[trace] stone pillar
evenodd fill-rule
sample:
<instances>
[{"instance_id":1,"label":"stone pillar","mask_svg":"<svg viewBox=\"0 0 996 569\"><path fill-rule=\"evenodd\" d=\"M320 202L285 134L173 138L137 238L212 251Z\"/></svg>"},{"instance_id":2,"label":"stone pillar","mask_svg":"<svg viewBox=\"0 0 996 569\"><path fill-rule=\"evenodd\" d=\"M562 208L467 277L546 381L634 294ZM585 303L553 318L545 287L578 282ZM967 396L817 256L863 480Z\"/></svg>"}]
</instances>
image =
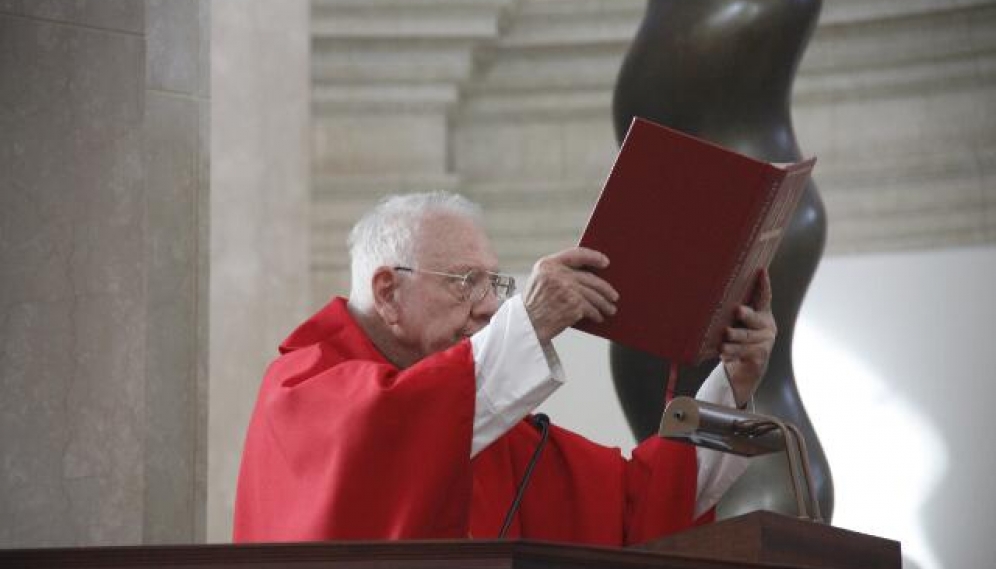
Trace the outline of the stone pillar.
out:
<instances>
[{"instance_id":1,"label":"stone pillar","mask_svg":"<svg viewBox=\"0 0 996 569\"><path fill-rule=\"evenodd\" d=\"M0 474L0 547L136 543L198 540L203 534L204 408L206 251L204 209L207 187L206 110L204 2L113 2L93 0L72 2L0 2L0 272L0 442L3 464Z\"/></svg>"},{"instance_id":2,"label":"stone pillar","mask_svg":"<svg viewBox=\"0 0 996 569\"><path fill-rule=\"evenodd\" d=\"M135 260L145 266L145 411L143 515L142 543L180 543L204 540L206 462L208 321L208 284L209 108L208 60L210 24L208 0L150 0L146 2L146 70L144 160L141 171L145 184L145 233L143 257Z\"/></svg>"}]
</instances>

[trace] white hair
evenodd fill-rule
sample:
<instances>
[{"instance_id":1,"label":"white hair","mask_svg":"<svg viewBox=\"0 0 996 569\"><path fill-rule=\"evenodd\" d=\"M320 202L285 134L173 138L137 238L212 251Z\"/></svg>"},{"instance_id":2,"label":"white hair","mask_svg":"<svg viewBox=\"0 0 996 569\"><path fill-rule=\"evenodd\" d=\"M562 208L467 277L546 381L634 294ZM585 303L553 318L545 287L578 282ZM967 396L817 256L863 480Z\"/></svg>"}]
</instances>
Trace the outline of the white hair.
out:
<instances>
[{"instance_id":1,"label":"white hair","mask_svg":"<svg viewBox=\"0 0 996 569\"><path fill-rule=\"evenodd\" d=\"M378 267L411 266L415 264L415 245L421 223L428 214L441 212L463 216L483 228L483 215L480 206L458 194L442 191L386 196L355 224L347 239L351 261L351 281L350 302L361 308L366 308L373 305L371 280Z\"/></svg>"}]
</instances>

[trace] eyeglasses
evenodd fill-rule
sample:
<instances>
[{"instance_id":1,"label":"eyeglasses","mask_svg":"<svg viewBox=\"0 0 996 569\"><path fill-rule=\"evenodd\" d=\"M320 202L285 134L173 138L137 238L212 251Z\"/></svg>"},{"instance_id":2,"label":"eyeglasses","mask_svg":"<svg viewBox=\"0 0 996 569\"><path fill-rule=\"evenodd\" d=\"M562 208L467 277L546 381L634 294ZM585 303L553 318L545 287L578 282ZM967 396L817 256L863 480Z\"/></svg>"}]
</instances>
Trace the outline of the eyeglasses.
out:
<instances>
[{"instance_id":1,"label":"eyeglasses","mask_svg":"<svg viewBox=\"0 0 996 569\"><path fill-rule=\"evenodd\" d=\"M500 304L513 295L516 289L515 280L512 276L476 269L472 269L464 274L457 274L395 265L394 270L416 273L417 272L446 277L456 281L461 301L475 304L485 298L489 291L493 292Z\"/></svg>"}]
</instances>

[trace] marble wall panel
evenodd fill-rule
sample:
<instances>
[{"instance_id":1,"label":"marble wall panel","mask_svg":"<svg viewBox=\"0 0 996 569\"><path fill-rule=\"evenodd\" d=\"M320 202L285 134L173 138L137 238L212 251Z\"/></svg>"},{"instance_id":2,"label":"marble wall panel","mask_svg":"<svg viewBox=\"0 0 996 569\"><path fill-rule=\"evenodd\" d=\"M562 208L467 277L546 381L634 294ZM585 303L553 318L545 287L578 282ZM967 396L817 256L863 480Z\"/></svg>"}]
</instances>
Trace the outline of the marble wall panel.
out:
<instances>
[{"instance_id":1,"label":"marble wall panel","mask_svg":"<svg viewBox=\"0 0 996 569\"><path fill-rule=\"evenodd\" d=\"M934 11L976 5L990 0L893 0L889 1L877 0L837 0L824 4L820 21L828 23L842 23L887 17L926 13Z\"/></svg>"},{"instance_id":2,"label":"marble wall panel","mask_svg":"<svg viewBox=\"0 0 996 569\"><path fill-rule=\"evenodd\" d=\"M204 317L204 309L198 297L199 257L204 244L199 241L199 192L207 190L199 186L199 103L193 99L160 92L149 92L146 97L145 151L146 155L147 234L144 253L148 272L147 294L146 425L144 451L145 470L144 519L144 538L146 542L189 542L195 538L192 529L198 502L203 500L194 483L196 468L196 441L203 427L198 420L198 360L204 347L198 344L198 320Z\"/></svg>"},{"instance_id":3,"label":"marble wall panel","mask_svg":"<svg viewBox=\"0 0 996 569\"><path fill-rule=\"evenodd\" d=\"M137 33L143 33L145 22L144 18L145 2L130 0L77 0L73 1L57 0L0 0L0 12L31 17L38 20L45 20L51 23L64 23L76 26L83 26Z\"/></svg>"},{"instance_id":4,"label":"marble wall panel","mask_svg":"<svg viewBox=\"0 0 996 569\"><path fill-rule=\"evenodd\" d=\"M447 125L445 113L439 112L430 114L395 114L381 113L363 116L347 114L323 117L314 123L314 158L316 162L315 174L319 176L334 175L361 176L425 172L430 173L445 171L447 156Z\"/></svg>"},{"instance_id":5,"label":"marble wall panel","mask_svg":"<svg viewBox=\"0 0 996 569\"><path fill-rule=\"evenodd\" d=\"M23 544L49 545L74 543L76 539L71 524L64 523L71 506L63 470L63 451L70 439L71 426L68 420L68 389L73 379L73 362L74 334L72 328L72 302L66 298L50 301L11 301L5 291L0 329L4 341L0 351L0 387L4 396L0 402L0 430L3 449L0 476L0 547L12 547ZM15 277L4 275L4 280Z\"/></svg>"},{"instance_id":6,"label":"marble wall panel","mask_svg":"<svg viewBox=\"0 0 996 569\"><path fill-rule=\"evenodd\" d=\"M534 178L561 179L567 167L564 161L565 145L565 133L562 125L557 123L517 123L488 123L481 125L467 125L454 132L453 157L455 168L467 182L499 179L509 181Z\"/></svg>"},{"instance_id":7,"label":"marble wall panel","mask_svg":"<svg viewBox=\"0 0 996 569\"><path fill-rule=\"evenodd\" d=\"M5 343L0 370L5 396L0 403L5 467L0 505L0 546L136 542L141 538L142 449L144 335L143 270L140 262L144 207L141 174L142 101L144 86L144 39L137 33L104 30L100 26L131 28L143 9L79 3L70 9L52 4L22 6L27 17L3 14L19 6L0 6L0 78L3 180L0 297Z\"/></svg>"},{"instance_id":8,"label":"marble wall panel","mask_svg":"<svg viewBox=\"0 0 996 569\"><path fill-rule=\"evenodd\" d=\"M33 541L48 543L67 542L73 538L68 526L60 522L69 506L63 490L62 450L67 443L66 392L73 372L72 289L69 279L69 237L72 231L71 219L56 197L67 177L52 174L52 162L32 163L28 156L41 146L42 132L60 132L60 123L69 122L69 108L56 111L58 84L53 80L33 85L25 81L0 80L0 123L10 138L0 145L0 165L4 173L0 195L0 261L4 270L0 283L0 333L4 339L0 354L0 432L3 448L0 476L0 520L16 520L20 523L0 523L0 544L7 545ZM63 48L52 41L46 50L34 50L41 26L4 15L0 17L0 76L26 78L36 68L28 64L35 58L41 67L61 68ZM50 119L35 131L25 117L51 109ZM45 160L65 159L71 152L68 144L59 144ZM45 186L44 200L26 190L37 183ZM23 109L18 102L32 102Z\"/></svg>"},{"instance_id":9,"label":"marble wall panel","mask_svg":"<svg viewBox=\"0 0 996 569\"><path fill-rule=\"evenodd\" d=\"M209 420L210 396L210 257L210 207L211 191L197 192L198 223L196 228L198 242L207 246L200 249L197 261L197 297L201 302L195 332L198 338L199 354L196 364L196 381L195 399L197 403L195 420L199 426L194 448L194 464L193 483L197 493L195 497L193 534L196 541L204 541L207 535ZM199 188L210 188L210 109L210 99L198 99L198 145L201 150L198 154L197 177ZM209 2L204 2L203 9L206 13L202 18L210 17ZM210 26L206 26L206 33L210 34ZM203 65L203 69L209 69L210 65Z\"/></svg>"},{"instance_id":10,"label":"marble wall panel","mask_svg":"<svg viewBox=\"0 0 996 569\"><path fill-rule=\"evenodd\" d=\"M74 370L67 394L67 419L71 429L63 457L63 469L69 509L63 523L69 523L76 544L123 544L141 542L142 536L143 446L145 410L141 380L144 361L144 306L140 288L131 293L93 293L85 295L74 311Z\"/></svg>"},{"instance_id":11,"label":"marble wall panel","mask_svg":"<svg viewBox=\"0 0 996 569\"><path fill-rule=\"evenodd\" d=\"M10 338L0 355L0 382L15 398L0 401L5 468L0 489L0 546L88 545L199 540L203 536L205 444L206 312L200 302L206 289L204 212L207 178L204 69L207 45L204 22L207 2L178 4L135 2L0 2L0 164L3 170L0 305L4 338ZM156 52L147 53L147 28Z\"/></svg>"},{"instance_id":12,"label":"marble wall panel","mask_svg":"<svg viewBox=\"0 0 996 569\"><path fill-rule=\"evenodd\" d=\"M208 88L204 71L208 64L210 17L207 0L184 0L177 2L148 1L146 9L146 59L145 154L147 234L145 244L145 262L149 275L146 288L147 320L146 398L148 414L145 425L143 519L143 541L147 543L177 543L203 540L206 505L206 459L207 365L208 351L207 318L208 243L206 239L209 149L206 109Z\"/></svg>"},{"instance_id":13,"label":"marble wall panel","mask_svg":"<svg viewBox=\"0 0 996 569\"><path fill-rule=\"evenodd\" d=\"M601 184L607 176L618 152L613 125L602 117L580 117L574 120L565 121L563 125L565 166L562 177L566 180L586 181L600 190Z\"/></svg>"},{"instance_id":14,"label":"marble wall panel","mask_svg":"<svg viewBox=\"0 0 996 569\"><path fill-rule=\"evenodd\" d=\"M200 0L149 0L147 7L147 80L149 89L181 92L191 94L204 95L207 84L202 67L206 67L205 57L207 36L202 30L207 30L208 23L202 18L205 3Z\"/></svg>"},{"instance_id":15,"label":"marble wall panel","mask_svg":"<svg viewBox=\"0 0 996 569\"><path fill-rule=\"evenodd\" d=\"M599 187L614 161L617 150L612 124L607 117L595 117L584 115L558 121L519 122L469 122L458 125L453 131L453 162L455 168L466 181L486 181L500 183L520 181L526 179L544 183L555 181L587 181Z\"/></svg>"},{"instance_id":16,"label":"marble wall panel","mask_svg":"<svg viewBox=\"0 0 996 569\"><path fill-rule=\"evenodd\" d=\"M315 79L322 82L344 81L358 83L414 83L418 84L455 82L466 76L472 69L472 60L469 53L471 41L450 39L444 42L422 41L401 44L390 41L373 42L369 41L352 42L350 37L344 42L320 37L316 41L316 57L313 71Z\"/></svg>"}]
</instances>

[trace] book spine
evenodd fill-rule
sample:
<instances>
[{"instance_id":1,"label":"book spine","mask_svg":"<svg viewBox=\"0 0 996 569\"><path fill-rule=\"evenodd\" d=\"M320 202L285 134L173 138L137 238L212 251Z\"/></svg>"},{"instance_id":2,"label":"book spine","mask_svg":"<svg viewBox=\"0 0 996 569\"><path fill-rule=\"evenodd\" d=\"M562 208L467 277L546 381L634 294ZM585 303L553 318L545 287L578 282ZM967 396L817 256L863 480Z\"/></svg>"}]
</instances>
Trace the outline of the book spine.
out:
<instances>
[{"instance_id":1,"label":"book spine","mask_svg":"<svg viewBox=\"0 0 996 569\"><path fill-rule=\"evenodd\" d=\"M700 361L714 355L715 344L714 339L723 335L715 329L724 321L723 314L728 304L735 285L742 277L742 272L747 259L756 246L758 237L770 216L770 212L783 177L777 171L773 171L765 181L767 185L767 190L761 207L758 211L747 237L742 243L733 266L724 284L704 333L696 337L701 338L700 343L693 352L695 361Z\"/></svg>"}]
</instances>

